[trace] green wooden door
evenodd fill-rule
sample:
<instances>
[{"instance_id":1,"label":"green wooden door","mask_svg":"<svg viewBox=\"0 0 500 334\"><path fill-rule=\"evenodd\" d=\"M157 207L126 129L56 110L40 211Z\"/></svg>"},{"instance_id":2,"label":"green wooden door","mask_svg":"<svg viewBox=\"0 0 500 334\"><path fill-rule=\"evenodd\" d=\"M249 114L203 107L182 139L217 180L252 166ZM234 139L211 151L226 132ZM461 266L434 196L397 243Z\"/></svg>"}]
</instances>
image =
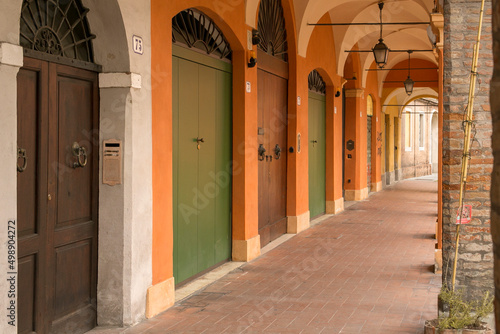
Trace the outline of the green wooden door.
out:
<instances>
[{"instance_id":1,"label":"green wooden door","mask_svg":"<svg viewBox=\"0 0 500 334\"><path fill-rule=\"evenodd\" d=\"M231 136L232 120L231 81L230 64L216 61L212 58L200 55L187 50L174 47L173 67L173 210L174 232L174 277L177 284L230 258L231 254Z\"/></svg>"},{"instance_id":2,"label":"green wooden door","mask_svg":"<svg viewBox=\"0 0 500 334\"><path fill-rule=\"evenodd\" d=\"M310 218L315 217L325 212L326 206L326 196L325 192L326 178L326 101L325 96L313 92L309 92L308 108L309 108L308 126L309 148L309 202Z\"/></svg>"}]
</instances>

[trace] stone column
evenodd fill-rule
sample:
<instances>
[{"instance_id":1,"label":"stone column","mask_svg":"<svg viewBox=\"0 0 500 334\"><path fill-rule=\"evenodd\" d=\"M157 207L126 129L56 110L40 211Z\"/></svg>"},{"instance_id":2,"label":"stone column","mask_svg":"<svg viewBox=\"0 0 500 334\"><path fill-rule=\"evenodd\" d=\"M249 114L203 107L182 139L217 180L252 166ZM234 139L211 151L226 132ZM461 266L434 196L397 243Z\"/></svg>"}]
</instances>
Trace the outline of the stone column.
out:
<instances>
[{"instance_id":1,"label":"stone column","mask_svg":"<svg viewBox=\"0 0 500 334\"><path fill-rule=\"evenodd\" d=\"M99 203L99 230L98 325L131 325L144 318L146 303L146 290L151 285L152 275L151 254L152 250L151 241L152 234L151 217L151 149L149 99L150 90L143 88L141 75L133 73L103 73L99 75L100 93L100 130L101 148L103 140L113 139L122 140L123 169L122 184L110 186L100 182ZM102 181L102 149L101 152L101 176Z\"/></svg>"}]
</instances>

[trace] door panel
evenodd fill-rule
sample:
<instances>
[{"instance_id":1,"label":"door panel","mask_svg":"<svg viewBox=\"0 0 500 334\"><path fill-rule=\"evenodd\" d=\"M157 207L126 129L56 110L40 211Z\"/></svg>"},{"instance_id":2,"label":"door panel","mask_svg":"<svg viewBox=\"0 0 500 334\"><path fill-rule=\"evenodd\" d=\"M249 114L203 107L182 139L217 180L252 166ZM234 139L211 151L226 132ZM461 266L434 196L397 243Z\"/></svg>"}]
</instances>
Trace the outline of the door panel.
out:
<instances>
[{"instance_id":1,"label":"door panel","mask_svg":"<svg viewBox=\"0 0 500 334\"><path fill-rule=\"evenodd\" d=\"M42 333L48 329L48 324L42 320L42 310L47 309L48 303L45 289L41 288L46 286L48 270L47 265L47 249L46 245L47 235L46 221L47 201L48 143L46 130L48 119L48 63L32 59L25 58L24 67L19 70L17 83L18 95L18 130L17 144L19 148L25 149L28 160L27 166L24 172L17 174L17 200L19 263L18 271L19 279L19 324L18 333ZM23 164L20 159L17 164Z\"/></svg>"},{"instance_id":2,"label":"door panel","mask_svg":"<svg viewBox=\"0 0 500 334\"><path fill-rule=\"evenodd\" d=\"M258 136L258 143L263 145L266 150L266 156L264 160L259 162L259 231L262 247L286 232L286 192L287 162L286 158L287 142L287 80L263 70L258 69L258 127L263 129L264 134ZM274 150L277 144L283 150L280 159L276 159Z\"/></svg>"},{"instance_id":3,"label":"door panel","mask_svg":"<svg viewBox=\"0 0 500 334\"><path fill-rule=\"evenodd\" d=\"M54 267L54 285L52 293L54 299L53 330L60 328L64 331L70 326L75 332L84 332L94 328L96 320L97 234L98 141L93 136L98 128L97 74L90 72L50 63L50 90L54 92L49 100L50 117L49 130L50 145L56 147L49 155L50 161L57 161L57 169L53 162L50 169L54 172L49 174L49 190L56 199L49 202L49 207L57 206L49 210L49 221L55 224L49 228L53 231L53 248L55 252L51 268ZM75 142L86 150L86 166L74 168L74 164L79 160L72 154L72 147ZM94 312L87 312L91 308ZM59 134L55 138L54 133ZM79 159L84 162L85 158Z\"/></svg>"},{"instance_id":4,"label":"door panel","mask_svg":"<svg viewBox=\"0 0 500 334\"><path fill-rule=\"evenodd\" d=\"M312 218L326 212L326 103L325 96L309 92L308 109L309 115L308 119L309 157L309 203L310 217Z\"/></svg>"},{"instance_id":5,"label":"door panel","mask_svg":"<svg viewBox=\"0 0 500 334\"><path fill-rule=\"evenodd\" d=\"M216 147L215 143L216 131L216 117L217 111L216 107L217 76L217 72L211 68L204 66L199 66L199 101L203 102L199 104L198 113L198 125L199 123L198 137L205 141L200 143L200 148L198 151L198 192L199 196L198 215L199 222L198 227L198 268L208 268L215 264L215 250L214 252L216 224L215 220L216 206L216 194L215 184L209 175L215 171L215 165Z\"/></svg>"},{"instance_id":6,"label":"door panel","mask_svg":"<svg viewBox=\"0 0 500 334\"><path fill-rule=\"evenodd\" d=\"M174 236L174 276L177 284L221 262L229 259L231 255L231 177L232 173L231 158L231 92L232 74L179 57L173 57L173 134ZM204 139L198 143L197 139Z\"/></svg>"},{"instance_id":7,"label":"door panel","mask_svg":"<svg viewBox=\"0 0 500 334\"><path fill-rule=\"evenodd\" d=\"M198 217L197 204L200 199L197 195L198 175L198 154L195 140L198 136L198 107L199 103L198 84L198 65L192 62L178 59L178 77L174 79L178 86L178 101L173 101L178 104L178 109L175 113L178 120L178 138L174 137L174 141L177 159L175 163L177 176L174 180L178 192L173 194L177 199L177 219L174 225L176 229L175 241L177 275L173 272L177 283L195 274L197 270L197 246L198 234Z\"/></svg>"},{"instance_id":8,"label":"door panel","mask_svg":"<svg viewBox=\"0 0 500 334\"><path fill-rule=\"evenodd\" d=\"M26 58L18 77L19 94L18 113L18 146L26 145L30 164L24 173L18 173L18 217L21 230L19 237L19 273L20 285L27 288L20 290L20 332L53 333L83 333L93 328L96 322L97 233L98 165L98 139L93 137L94 132L98 134L98 90L96 73ZM73 141L86 149L86 165L82 168L72 168L76 160L71 148ZM30 216L24 213L31 210Z\"/></svg>"}]
</instances>

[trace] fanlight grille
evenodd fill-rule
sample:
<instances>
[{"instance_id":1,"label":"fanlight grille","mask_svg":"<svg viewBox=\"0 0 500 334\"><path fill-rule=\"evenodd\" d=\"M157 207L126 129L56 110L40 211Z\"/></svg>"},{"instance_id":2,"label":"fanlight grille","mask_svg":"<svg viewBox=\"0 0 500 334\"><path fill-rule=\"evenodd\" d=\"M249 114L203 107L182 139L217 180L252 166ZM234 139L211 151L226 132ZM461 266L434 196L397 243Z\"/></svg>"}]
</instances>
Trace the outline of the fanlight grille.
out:
<instances>
[{"instance_id":1,"label":"fanlight grille","mask_svg":"<svg viewBox=\"0 0 500 334\"><path fill-rule=\"evenodd\" d=\"M205 52L209 55L215 55L221 59L231 59L231 55L232 51L228 42L221 31L210 18L203 13L194 9L187 9L177 14L172 20L172 37L173 43L181 42L191 48L196 48Z\"/></svg>"},{"instance_id":2,"label":"fanlight grille","mask_svg":"<svg viewBox=\"0 0 500 334\"><path fill-rule=\"evenodd\" d=\"M24 0L22 5L20 31L20 43L24 48L41 52L57 56L89 62L93 62L93 52L91 40L96 36L91 34L86 16L89 10L83 7L80 0Z\"/></svg>"},{"instance_id":3,"label":"fanlight grille","mask_svg":"<svg viewBox=\"0 0 500 334\"><path fill-rule=\"evenodd\" d=\"M261 0L259 9L258 24L258 29L260 37L260 42L257 47L265 52L286 61L288 60L287 53L287 37L283 9L281 4L281 0Z\"/></svg>"},{"instance_id":4,"label":"fanlight grille","mask_svg":"<svg viewBox=\"0 0 500 334\"><path fill-rule=\"evenodd\" d=\"M316 92L321 94L326 95L326 85L323 79L319 73L315 70L311 71L308 77L308 87L310 91Z\"/></svg>"}]
</instances>

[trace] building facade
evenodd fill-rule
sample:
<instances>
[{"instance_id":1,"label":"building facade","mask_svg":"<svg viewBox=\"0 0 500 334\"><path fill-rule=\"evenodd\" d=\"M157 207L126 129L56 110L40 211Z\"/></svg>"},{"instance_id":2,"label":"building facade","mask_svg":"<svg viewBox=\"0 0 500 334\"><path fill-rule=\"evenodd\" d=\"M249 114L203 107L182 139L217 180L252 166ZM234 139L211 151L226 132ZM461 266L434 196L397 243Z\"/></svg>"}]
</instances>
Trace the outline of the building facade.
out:
<instances>
[{"instance_id":1,"label":"building facade","mask_svg":"<svg viewBox=\"0 0 500 334\"><path fill-rule=\"evenodd\" d=\"M262 247L285 233L301 233L317 215L341 213L345 201L360 200L405 177L438 172L440 193L450 185L443 177L442 155L427 152L446 152L450 132L443 132L445 62L453 57L443 53L445 8L431 1L384 4L384 20L430 21L431 40L424 25L399 29L383 25L384 41L394 50L428 50L421 52L391 52L384 68L379 70L370 51L379 38L380 26L336 26L331 23L373 22L381 9L367 0L354 4L348 1L236 0L188 0L182 1L138 0L2 0L0 15L0 92L3 103L0 131L2 149L0 213L6 227L0 233L0 267L12 273L12 281L0 283L0 294L7 296L14 286L14 297L0 298L0 308L15 307L12 323L0 322L0 332L83 332L97 325L129 326L173 306L176 287L226 261L249 261L259 256ZM425 141L425 156L411 161L406 150L406 106L423 98L439 101L434 114L423 114L428 133L415 129L420 117L412 117L414 138ZM438 198L439 223L437 249L441 249L441 207L450 200L447 196ZM406 94L403 82L410 74L415 83L411 95Z\"/></svg>"}]
</instances>

